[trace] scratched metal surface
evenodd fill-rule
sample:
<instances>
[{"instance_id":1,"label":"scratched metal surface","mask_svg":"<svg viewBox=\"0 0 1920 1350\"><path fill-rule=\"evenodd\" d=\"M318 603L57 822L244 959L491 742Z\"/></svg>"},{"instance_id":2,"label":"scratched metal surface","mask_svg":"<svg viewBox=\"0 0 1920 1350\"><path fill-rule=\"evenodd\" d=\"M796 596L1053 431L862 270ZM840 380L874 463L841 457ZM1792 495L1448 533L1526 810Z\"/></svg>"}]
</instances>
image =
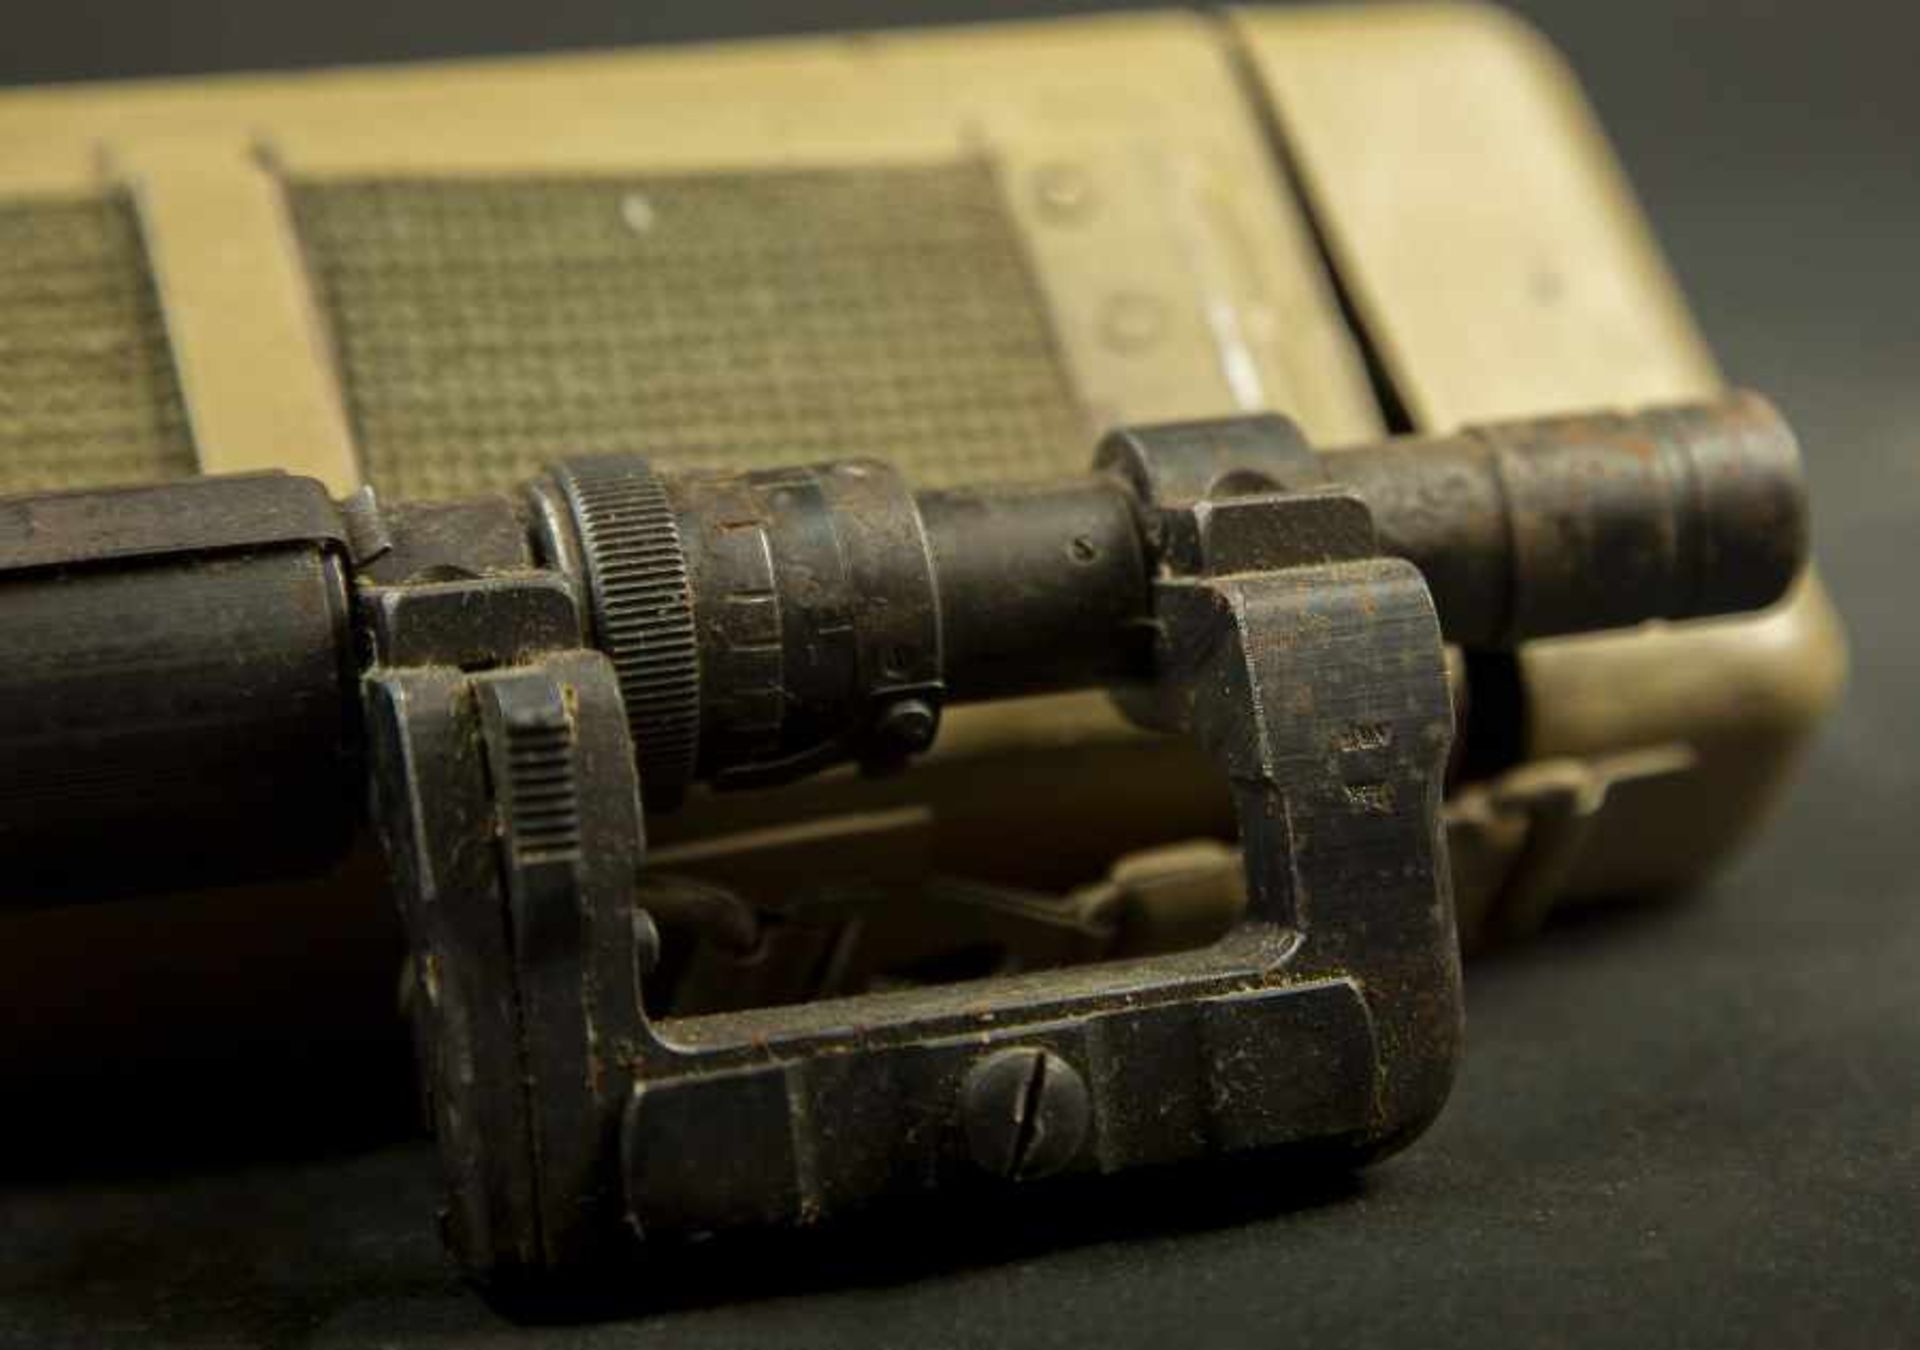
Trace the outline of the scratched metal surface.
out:
<instances>
[{"instance_id":1,"label":"scratched metal surface","mask_svg":"<svg viewBox=\"0 0 1920 1350\"><path fill-rule=\"evenodd\" d=\"M665 1275L663 1304L642 1318L519 1326L470 1296L444 1268L428 1221L437 1182L425 1146L382 1144L379 1124L304 1091L304 1065L252 1067L238 1099L226 1065L182 1086L112 1102L43 1096L10 1102L0 1184L0 1345L577 1346L1222 1344L1889 1345L1912 1342L1920 1325L1920 866L1920 635L1909 594L1920 480L1919 176L1912 170L1920 91L1908 68L1920 21L1877 4L1534 0L1527 7L1580 68L1719 354L1738 380L1777 394L1811 447L1821 564L1856 637L1854 682L1780 819L1709 894L1568 923L1470 973L1471 1051L1450 1111L1418 1146L1352 1188L1284 1193L1259 1177L1095 1193L1008 1220L986 1213ZM195 0L167 7L93 1L37 8L0 46L0 76L18 80L415 56L737 33L803 21L769 4L425 3L399 10L371 0L297 9ZM901 6L821 0L802 19L821 29L899 20ZM246 1106L208 1121L185 1104L222 1090ZM987 5L916 5L928 20L986 14ZM363 1066L370 1094L405 1071L383 1059Z\"/></svg>"}]
</instances>

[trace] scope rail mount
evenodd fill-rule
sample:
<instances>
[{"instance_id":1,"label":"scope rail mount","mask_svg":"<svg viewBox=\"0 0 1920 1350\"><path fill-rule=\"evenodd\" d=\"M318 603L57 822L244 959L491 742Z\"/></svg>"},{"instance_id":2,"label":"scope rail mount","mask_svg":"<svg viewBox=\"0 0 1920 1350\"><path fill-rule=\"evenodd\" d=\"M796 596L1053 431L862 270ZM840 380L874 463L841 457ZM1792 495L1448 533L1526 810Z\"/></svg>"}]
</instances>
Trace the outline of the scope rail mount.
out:
<instances>
[{"instance_id":1,"label":"scope rail mount","mask_svg":"<svg viewBox=\"0 0 1920 1350\"><path fill-rule=\"evenodd\" d=\"M1359 1164L1411 1140L1441 1109L1461 1042L1461 993L1439 812L1453 726L1442 639L1496 649L1545 634L1755 608L1777 599L1803 563L1805 512L1793 437L1764 400L1743 394L1715 404L1517 423L1320 454L1276 415L1136 428L1108 436L1088 477L1049 485L913 494L884 463L855 461L759 472L659 474L633 455L565 462L516 493L442 504L331 500L318 482L277 473L0 499L0 853L20 904L312 871L339 857L370 812L412 945L412 1017L448 1188L446 1240L471 1273L502 1280L619 1269L644 1246L734 1229L809 1224L876 1202L996 1177L1015 1182L1282 1149ZM648 853L643 812L669 811L697 780L729 788L784 781L842 761L894 768L930 746L946 704L1103 684L1142 727L1195 737L1231 785L1250 900L1237 928L1204 950L776 1007L650 1021L641 1001L660 935L635 894Z\"/></svg>"}]
</instances>

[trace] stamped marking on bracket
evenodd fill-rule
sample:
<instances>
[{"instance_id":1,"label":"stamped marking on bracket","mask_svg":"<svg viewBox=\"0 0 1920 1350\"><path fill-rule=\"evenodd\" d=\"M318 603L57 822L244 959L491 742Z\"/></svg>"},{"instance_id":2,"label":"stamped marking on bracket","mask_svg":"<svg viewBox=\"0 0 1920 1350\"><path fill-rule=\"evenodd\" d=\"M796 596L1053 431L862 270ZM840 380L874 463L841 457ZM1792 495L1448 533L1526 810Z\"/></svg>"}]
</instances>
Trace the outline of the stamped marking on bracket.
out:
<instances>
[{"instance_id":1,"label":"stamped marking on bracket","mask_svg":"<svg viewBox=\"0 0 1920 1350\"><path fill-rule=\"evenodd\" d=\"M1355 784L1344 784L1342 789L1347 802L1359 811L1374 815L1387 816L1393 813L1396 799L1392 785L1384 781Z\"/></svg>"},{"instance_id":2,"label":"stamped marking on bracket","mask_svg":"<svg viewBox=\"0 0 1920 1350\"><path fill-rule=\"evenodd\" d=\"M1392 730L1390 725L1384 722L1354 722L1341 727L1337 734L1336 741L1337 750L1350 754L1387 748L1392 742Z\"/></svg>"}]
</instances>

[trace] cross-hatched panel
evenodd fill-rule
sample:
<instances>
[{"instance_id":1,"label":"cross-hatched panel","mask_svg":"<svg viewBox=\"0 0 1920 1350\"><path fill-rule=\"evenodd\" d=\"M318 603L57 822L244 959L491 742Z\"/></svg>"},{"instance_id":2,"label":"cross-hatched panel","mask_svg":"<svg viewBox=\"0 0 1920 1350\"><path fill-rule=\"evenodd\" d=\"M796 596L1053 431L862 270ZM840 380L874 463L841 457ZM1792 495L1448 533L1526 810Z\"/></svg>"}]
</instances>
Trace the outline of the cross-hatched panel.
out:
<instances>
[{"instance_id":1,"label":"cross-hatched panel","mask_svg":"<svg viewBox=\"0 0 1920 1350\"><path fill-rule=\"evenodd\" d=\"M385 494L443 496L514 481L563 455L636 450L673 465L748 466L867 454L893 459L919 484L1042 476L1085 464L1088 432L1052 336L1044 304L990 165L971 161L931 166L604 178L352 181L295 185L294 212L332 333L365 473Z\"/></svg>"},{"instance_id":2,"label":"cross-hatched panel","mask_svg":"<svg viewBox=\"0 0 1920 1350\"><path fill-rule=\"evenodd\" d=\"M178 379L134 210L123 196L0 200L0 491L9 492L153 480L192 473L195 461Z\"/></svg>"}]
</instances>

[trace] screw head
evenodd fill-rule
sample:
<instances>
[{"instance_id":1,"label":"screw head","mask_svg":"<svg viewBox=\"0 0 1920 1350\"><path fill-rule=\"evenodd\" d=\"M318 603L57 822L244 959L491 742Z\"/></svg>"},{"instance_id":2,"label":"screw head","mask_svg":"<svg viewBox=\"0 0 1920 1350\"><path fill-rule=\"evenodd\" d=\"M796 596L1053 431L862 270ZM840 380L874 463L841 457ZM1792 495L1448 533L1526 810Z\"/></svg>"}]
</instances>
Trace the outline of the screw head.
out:
<instances>
[{"instance_id":1,"label":"screw head","mask_svg":"<svg viewBox=\"0 0 1920 1350\"><path fill-rule=\"evenodd\" d=\"M930 703L923 699L908 697L895 702L885 709L878 722L877 731L888 750L904 754L918 753L930 747L937 729L937 715Z\"/></svg>"},{"instance_id":2,"label":"screw head","mask_svg":"<svg viewBox=\"0 0 1920 1350\"><path fill-rule=\"evenodd\" d=\"M1035 199L1042 214L1051 220L1063 223L1076 222L1089 215L1096 201L1093 186L1084 170L1078 164L1062 161L1043 165L1034 174Z\"/></svg>"},{"instance_id":3,"label":"screw head","mask_svg":"<svg viewBox=\"0 0 1920 1350\"><path fill-rule=\"evenodd\" d=\"M1015 1047L990 1054L971 1069L963 1086L962 1119L970 1155L985 1171L1014 1180L1041 1178L1060 1171L1080 1154L1089 1129L1091 1110L1086 1084L1076 1070L1053 1052L1037 1047Z\"/></svg>"}]
</instances>

